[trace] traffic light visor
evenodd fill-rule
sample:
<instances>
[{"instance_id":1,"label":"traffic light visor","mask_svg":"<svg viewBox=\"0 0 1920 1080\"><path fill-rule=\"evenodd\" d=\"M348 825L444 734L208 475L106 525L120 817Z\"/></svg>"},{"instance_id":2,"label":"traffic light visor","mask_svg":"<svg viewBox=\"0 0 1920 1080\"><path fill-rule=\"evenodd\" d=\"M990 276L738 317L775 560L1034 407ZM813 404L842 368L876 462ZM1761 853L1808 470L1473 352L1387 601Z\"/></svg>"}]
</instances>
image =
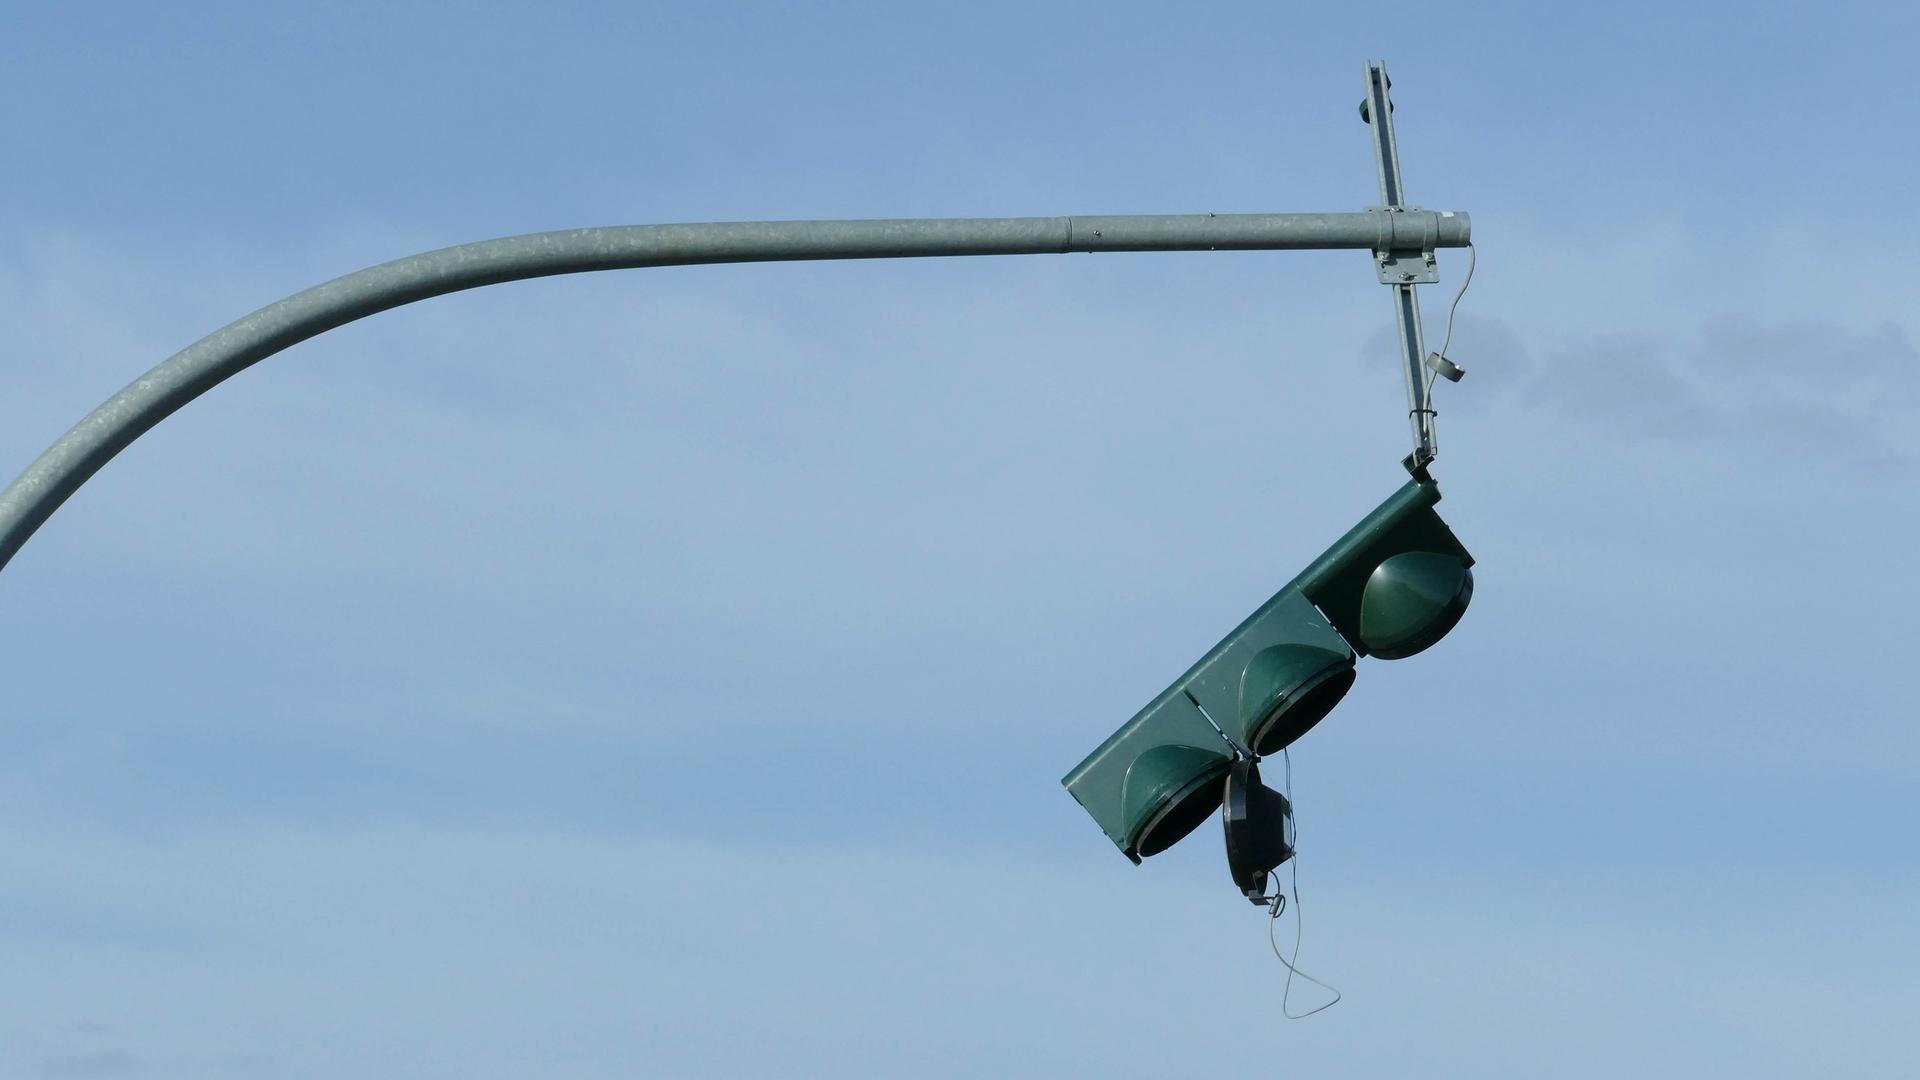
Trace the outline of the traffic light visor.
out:
<instances>
[{"instance_id":1,"label":"traffic light visor","mask_svg":"<svg viewBox=\"0 0 1920 1080\"><path fill-rule=\"evenodd\" d=\"M1440 495L1431 480L1414 480L1393 495L1310 566L1295 583L1360 654L1395 660L1417 654L1443 638L1461 618L1473 594L1472 558L1433 508Z\"/></svg>"},{"instance_id":2,"label":"traffic light visor","mask_svg":"<svg viewBox=\"0 0 1920 1080\"><path fill-rule=\"evenodd\" d=\"M1221 804L1223 779L1231 762L1230 748L1190 697L1169 689L1119 729L1063 779L1063 783L1122 852L1135 862L1166 849L1200 825Z\"/></svg>"},{"instance_id":3,"label":"traffic light visor","mask_svg":"<svg viewBox=\"0 0 1920 1080\"><path fill-rule=\"evenodd\" d=\"M1411 656L1434 644L1454 627L1466 610L1474 588L1471 568L1460 558L1445 552L1411 551L1389 557L1372 572L1363 591L1360 614L1360 635L1372 654L1391 660Z\"/></svg>"}]
</instances>

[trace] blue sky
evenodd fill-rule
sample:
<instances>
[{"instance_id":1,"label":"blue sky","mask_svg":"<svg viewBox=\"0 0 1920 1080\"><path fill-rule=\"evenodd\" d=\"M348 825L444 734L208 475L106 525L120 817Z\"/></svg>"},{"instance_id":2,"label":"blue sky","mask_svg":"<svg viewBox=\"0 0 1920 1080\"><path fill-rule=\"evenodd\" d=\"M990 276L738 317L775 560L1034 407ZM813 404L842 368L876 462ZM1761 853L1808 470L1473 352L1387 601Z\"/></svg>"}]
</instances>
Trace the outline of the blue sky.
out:
<instances>
[{"instance_id":1,"label":"blue sky","mask_svg":"<svg viewBox=\"0 0 1920 1080\"><path fill-rule=\"evenodd\" d=\"M1306 1023L1280 1019L1281 969L1207 831L1133 868L1057 785L1080 757L1403 479L1405 420L1387 297L1358 253L1129 255L648 270L500 286L380 315L279 355L192 404L107 466L0 574L0 1076L1147 1076L1246 1068L1359 1077L1888 1074L1911 1060L1900 1034L1920 1003L1912 800L1920 758L1908 677L1920 578L1910 568L1920 331L1899 240L1917 162L1906 55L1920 20L1892 6L1392 7L1317 15L1266 5L557 5L14 5L1 14L0 469L17 470L105 396L194 338L287 293L380 260L467 240L576 225L779 218L1360 209L1378 200L1359 102L1363 60L1388 59L1413 201L1473 213L1481 260L1454 334L1467 381L1440 387L1441 511L1480 561L1473 609L1441 646L1405 663L1365 662L1355 691L1294 753L1308 968L1347 997ZM1424 299L1432 342L1465 260L1449 252Z\"/></svg>"}]
</instances>

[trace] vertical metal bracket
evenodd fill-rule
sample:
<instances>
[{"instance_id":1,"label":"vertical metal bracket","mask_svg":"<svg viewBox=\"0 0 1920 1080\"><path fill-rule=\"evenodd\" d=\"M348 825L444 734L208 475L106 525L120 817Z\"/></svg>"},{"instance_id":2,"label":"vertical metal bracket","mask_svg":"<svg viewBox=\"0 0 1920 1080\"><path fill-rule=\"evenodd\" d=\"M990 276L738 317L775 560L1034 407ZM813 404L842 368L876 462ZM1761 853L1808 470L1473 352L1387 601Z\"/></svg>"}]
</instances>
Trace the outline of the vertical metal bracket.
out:
<instances>
[{"instance_id":1,"label":"vertical metal bracket","mask_svg":"<svg viewBox=\"0 0 1920 1080\"><path fill-rule=\"evenodd\" d=\"M1378 280L1394 289L1396 327L1403 357L1414 446L1412 461L1415 467L1424 467L1437 453L1431 404L1424 369L1426 354L1415 285L1438 282L1438 273L1432 248L1420 250L1374 249ZM1381 213L1400 213L1414 208L1405 204L1399 159L1393 121L1393 107L1388 95L1391 84L1384 62L1369 62L1366 67L1368 96L1361 106L1362 120L1371 126L1382 205L1368 209ZM1391 237L1391 228L1381 232Z\"/></svg>"}]
</instances>

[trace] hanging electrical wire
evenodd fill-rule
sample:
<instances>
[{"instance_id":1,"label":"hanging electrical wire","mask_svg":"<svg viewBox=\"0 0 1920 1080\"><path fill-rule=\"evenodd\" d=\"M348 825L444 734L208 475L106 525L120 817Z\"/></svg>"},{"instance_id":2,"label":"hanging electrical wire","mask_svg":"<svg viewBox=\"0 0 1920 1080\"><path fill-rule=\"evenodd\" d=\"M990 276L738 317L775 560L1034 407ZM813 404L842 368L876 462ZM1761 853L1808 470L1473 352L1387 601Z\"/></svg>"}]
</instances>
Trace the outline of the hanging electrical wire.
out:
<instances>
[{"instance_id":1,"label":"hanging electrical wire","mask_svg":"<svg viewBox=\"0 0 1920 1080\"><path fill-rule=\"evenodd\" d=\"M1461 285L1450 305L1441 348L1428 363L1429 371L1426 381L1426 397L1430 400L1437 379L1443 369L1443 364L1452 365L1448 355L1457 308L1472 280L1477 263L1477 247L1469 242L1469 266ZM1454 372L1464 373L1457 365L1453 365ZM1449 377L1457 382L1458 374Z\"/></svg>"},{"instance_id":2,"label":"hanging electrical wire","mask_svg":"<svg viewBox=\"0 0 1920 1080\"><path fill-rule=\"evenodd\" d=\"M1343 994L1337 988L1300 970L1296 967L1303 936L1303 923L1298 882L1298 826L1296 817L1293 822L1293 840L1297 853L1289 860L1292 902L1288 904L1288 894L1277 887L1277 875L1269 874L1275 878L1269 910L1269 941L1273 953L1289 971L1283 988L1282 1013L1286 1019L1303 1019L1325 1010L1341 1000ZM1296 1014L1290 1010L1290 994L1293 981L1296 976L1323 988L1333 995L1330 1000L1312 1009ZM1295 913L1296 931L1292 957L1285 956L1278 947L1276 932L1280 916L1290 905ZM1283 749L1284 774L1283 791L1292 817L1292 800L1290 752Z\"/></svg>"}]
</instances>

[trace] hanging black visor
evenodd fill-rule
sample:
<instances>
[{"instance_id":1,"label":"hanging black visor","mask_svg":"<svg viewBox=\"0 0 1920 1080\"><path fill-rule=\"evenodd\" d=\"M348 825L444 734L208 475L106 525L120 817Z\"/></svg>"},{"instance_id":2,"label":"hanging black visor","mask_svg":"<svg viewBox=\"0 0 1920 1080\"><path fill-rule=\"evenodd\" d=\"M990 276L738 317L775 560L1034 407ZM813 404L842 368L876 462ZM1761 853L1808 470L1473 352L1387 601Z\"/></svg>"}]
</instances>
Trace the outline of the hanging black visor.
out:
<instances>
[{"instance_id":1,"label":"hanging black visor","mask_svg":"<svg viewBox=\"0 0 1920 1080\"><path fill-rule=\"evenodd\" d=\"M1247 757L1233 761L1225 785L1223 820L1228 861L1233 881L1254 904L1266 904L1265 886L1269 873L1293 856L1291 807L1285 796L1261 783L1257 764Z\"/></svg>"}]
</instances>

